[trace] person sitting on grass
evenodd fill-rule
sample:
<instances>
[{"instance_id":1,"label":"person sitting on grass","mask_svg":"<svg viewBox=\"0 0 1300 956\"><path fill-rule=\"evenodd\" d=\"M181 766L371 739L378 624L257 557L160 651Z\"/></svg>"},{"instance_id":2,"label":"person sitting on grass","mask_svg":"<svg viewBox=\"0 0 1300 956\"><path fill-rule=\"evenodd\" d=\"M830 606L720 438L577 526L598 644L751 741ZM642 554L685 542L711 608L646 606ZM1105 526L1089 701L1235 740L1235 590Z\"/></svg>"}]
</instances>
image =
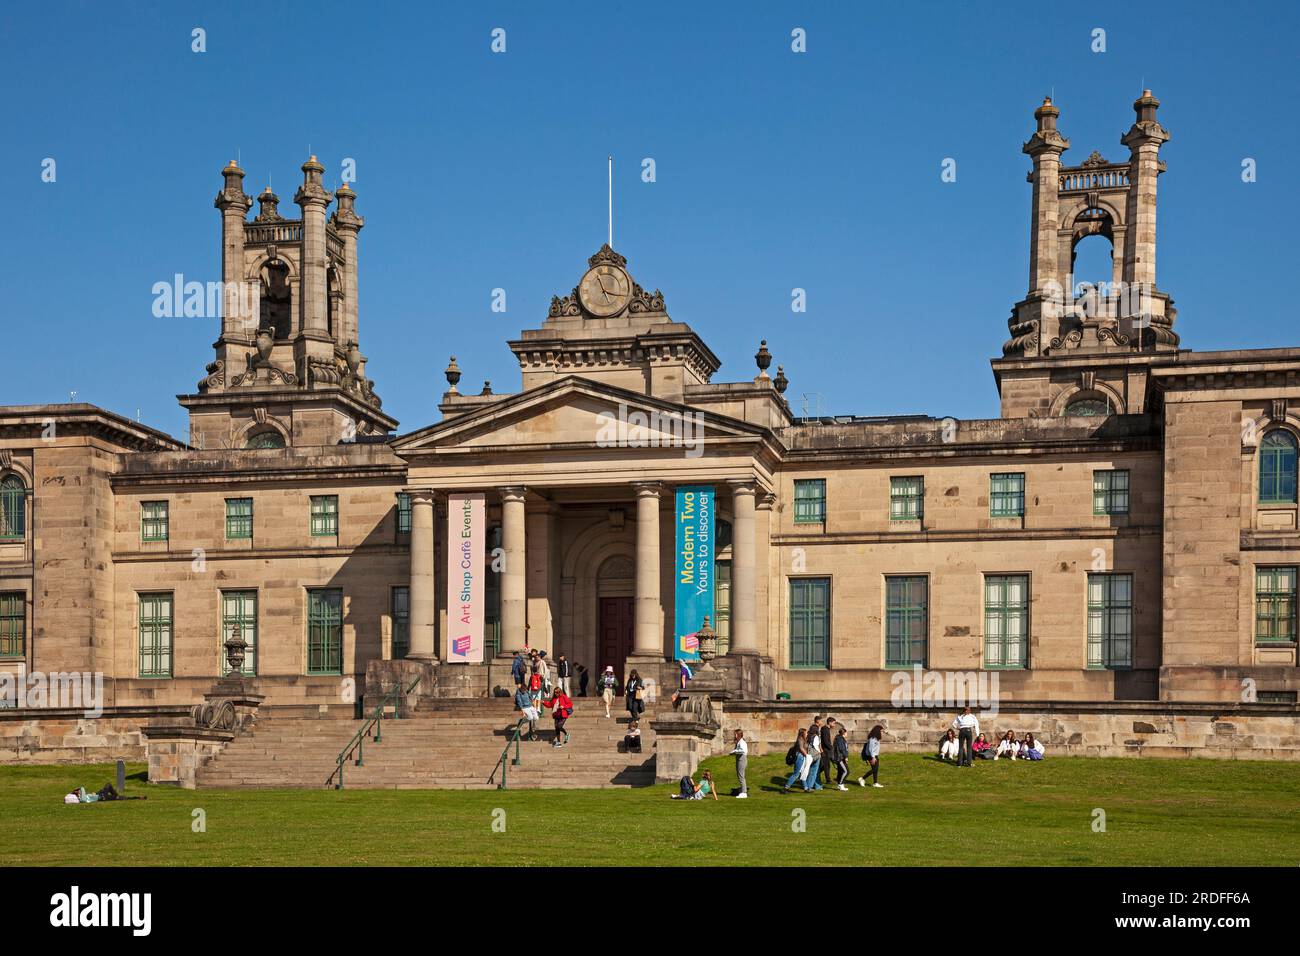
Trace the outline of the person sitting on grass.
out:
<instances>
[{"instance_id":1,"label":"person sitting on grass","mask_svg":"<svg viewBox=\"0 0 1300 956\"><path fill-rule=\"evenodd\" d=\"M982 733L977 736L972 748L974 754L977 759L993 759L995 754L991 744L988 741L985 734Z\"/></svg>"},{"instance_id":2,"label":"person sitting on grass","mask_svg":"<svg viewBox=\"0 0 1300 956\"><path fill-rule=\"evenodd\" d=\"M711 771L705 770L699 783L695 783L690 775L683 776L679 783L679 793L670 795L674 799L701 800L711 796L716 802L718 798L714 785Z\"/></svg>"},{"instance_id":3,"label":"person sitting on grass","mask_svg":"<svg viewBox=\"0 0 1300 956\"><path fill-rule=\"evenodd\" d=\"M994 758L996 760L1004 757L1008 757L1013 760L1017 758L1020 748L1020 744L1016 739L1014 731L1008 730L1001 740L997 748Z\"/></svg>"},{"instance_id":4,"label":"person sitting on grass","mask_svg":"<svg viewBox=\"0 0 1300 956\"><path fill-rule=\"evenodd\" d=\"M939 757L942 760L950 760L957 761L959 753L959 739L956 731L950 728L942 739L940 744Z\"/></svg>"},{"instance_id":5,"label":"person sitting on grass","mask_svg":"<svg viewBox=\"0 0 1300 956\"><path fill-rule=\"evenodd\" d=\"M630 753L641 753L641 734L638 721L631 721L628 732L623 739L626 751Z\"/></svg>"},{"instance_id":6,"label":"person sitting on grass","mask_svg":"<svg viewBox=\"0 0 1300 956\"><path fill-rule=\"evenodd\" d=\"M1023 759L1038 761L1044 758L1045 749L1041 741L1033 736L1032 733L1027 732L1021 745L1021 751L1019 755Z\"/></svg>"}]
</instances>

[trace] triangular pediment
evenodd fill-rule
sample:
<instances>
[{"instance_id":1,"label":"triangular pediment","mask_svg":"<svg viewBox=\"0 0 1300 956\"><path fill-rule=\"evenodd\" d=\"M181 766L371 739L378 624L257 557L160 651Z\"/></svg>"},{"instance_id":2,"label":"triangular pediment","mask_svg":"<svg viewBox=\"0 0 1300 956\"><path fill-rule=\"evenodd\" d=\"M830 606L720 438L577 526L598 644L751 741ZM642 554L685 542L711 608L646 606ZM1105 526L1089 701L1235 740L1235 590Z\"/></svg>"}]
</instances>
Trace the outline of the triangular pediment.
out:
<instances>
[{"instance_id":1,"label":"triangular pediment","mask_svg":"<svg viewBox=\"0 0 1300 956\"><path fill-rule=\"evenodd\" d=\"M399 455L429 451L506 449L516 452L529 448L665 448L703 439L704 446L762 444L769 433L759 426L588 379L569 376L401 437L392 446Z\"/></svg>"}]
</instances>

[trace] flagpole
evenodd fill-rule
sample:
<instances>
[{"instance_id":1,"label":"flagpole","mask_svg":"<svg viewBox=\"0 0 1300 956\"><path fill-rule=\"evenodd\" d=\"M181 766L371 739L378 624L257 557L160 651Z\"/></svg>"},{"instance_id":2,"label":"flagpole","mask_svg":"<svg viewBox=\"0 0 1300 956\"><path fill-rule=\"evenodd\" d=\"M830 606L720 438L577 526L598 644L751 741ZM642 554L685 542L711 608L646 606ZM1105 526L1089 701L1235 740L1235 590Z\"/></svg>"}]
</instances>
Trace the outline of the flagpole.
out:
<instances>
[{"instance_id":1,"label":"flagpole","mask_svg":"<svg viewBox=\"0 0 1300 956\"><path fill-rule=\"evenodd\" d=\"M613 219L612 212L612 155L608 155L608 245L613 249L613 242L612 223Z\"/></svg>"}]
</instances>

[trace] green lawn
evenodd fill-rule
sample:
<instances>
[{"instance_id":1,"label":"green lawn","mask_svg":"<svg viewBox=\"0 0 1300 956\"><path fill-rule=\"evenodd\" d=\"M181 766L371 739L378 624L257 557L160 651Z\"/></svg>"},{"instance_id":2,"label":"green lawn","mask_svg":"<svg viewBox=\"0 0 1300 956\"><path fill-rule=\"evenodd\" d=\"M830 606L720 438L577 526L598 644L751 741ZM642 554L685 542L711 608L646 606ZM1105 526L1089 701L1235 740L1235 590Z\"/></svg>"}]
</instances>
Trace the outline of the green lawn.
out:
<instances>
[{"instance_id":1,"label":"green lawn","mask_svg":"<svg viewBox=\"0 0 1300 956\"><path fill-rule=\"evenodd\" d=\"M145 785L141 766L129 767L128 793L147 795L148 801L64 807L60 796L80 783L93 791L113 778L110 766L0 767L0 861L7 865L376 865L383 864L528 865L546 862L578 864L648 864L1105 865L1300 865L1300 764L1197 760L1060 758L1036 764L999 761L964 770L916 755L886 755L882 764L884 788L782 795L774 781L784 766L780 756L755 759L750 766L751 799L684 803L667 799L673 786L627 791L187 791ZM729 757L708 761L725 793L734 782ZM506 833L492 831L495 809L505 810ZM1106 832L1093 832L1094 808L1105 811ZM194 810L204 811L207 832L193 832ZM795 832L796 809L806 812L806 830Z\"/></svg>"}]
</instances>

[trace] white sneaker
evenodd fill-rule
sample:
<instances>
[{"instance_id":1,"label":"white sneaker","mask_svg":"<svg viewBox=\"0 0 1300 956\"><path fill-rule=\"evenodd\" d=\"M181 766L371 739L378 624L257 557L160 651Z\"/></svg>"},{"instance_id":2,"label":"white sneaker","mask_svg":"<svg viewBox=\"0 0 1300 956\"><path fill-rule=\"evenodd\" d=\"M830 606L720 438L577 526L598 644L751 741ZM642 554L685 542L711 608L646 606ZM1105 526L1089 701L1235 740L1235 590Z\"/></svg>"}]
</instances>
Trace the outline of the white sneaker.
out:
<instances>
[{"instance_id":1,"label":"white sneaker","mask_svg":"<svg viewBox=\"0 0 1300 956\"><path fill-rule=\"evenodd\" d=\"M844 785L843 784L839 784L838 786L837 784L837 789L841 791L847 791L848 788Z\"/></svg>"},{"instance_id":2,"label":"white sneaker","mask_svg":"<svg viewBox=\"0 0 1300 956\"><path fill-rule=\"evenodd\" d=\"M737 799L747 799L747 792L743 792L737 795Z\"/></svg>"},{"instance_id":3,"label":"white sneaker","mask_svg":"<svg viewBox=\"0 0 1300 956\"><path fill-rule=\"evenodd\" d=\"M866 786L864 777L859 777L857 782L861 788Z\"/></svg>"},{"instance_id":4,"label":"white sneaker","mask_svg":"<svg viewBox=\"0 0 1300 956\"><path fill-rule=\"evenodd\" d=\"M884 785L881 784L877 782L873 784L874 789L875 788L883 788Z\"/></svg>"}]
</instances>

